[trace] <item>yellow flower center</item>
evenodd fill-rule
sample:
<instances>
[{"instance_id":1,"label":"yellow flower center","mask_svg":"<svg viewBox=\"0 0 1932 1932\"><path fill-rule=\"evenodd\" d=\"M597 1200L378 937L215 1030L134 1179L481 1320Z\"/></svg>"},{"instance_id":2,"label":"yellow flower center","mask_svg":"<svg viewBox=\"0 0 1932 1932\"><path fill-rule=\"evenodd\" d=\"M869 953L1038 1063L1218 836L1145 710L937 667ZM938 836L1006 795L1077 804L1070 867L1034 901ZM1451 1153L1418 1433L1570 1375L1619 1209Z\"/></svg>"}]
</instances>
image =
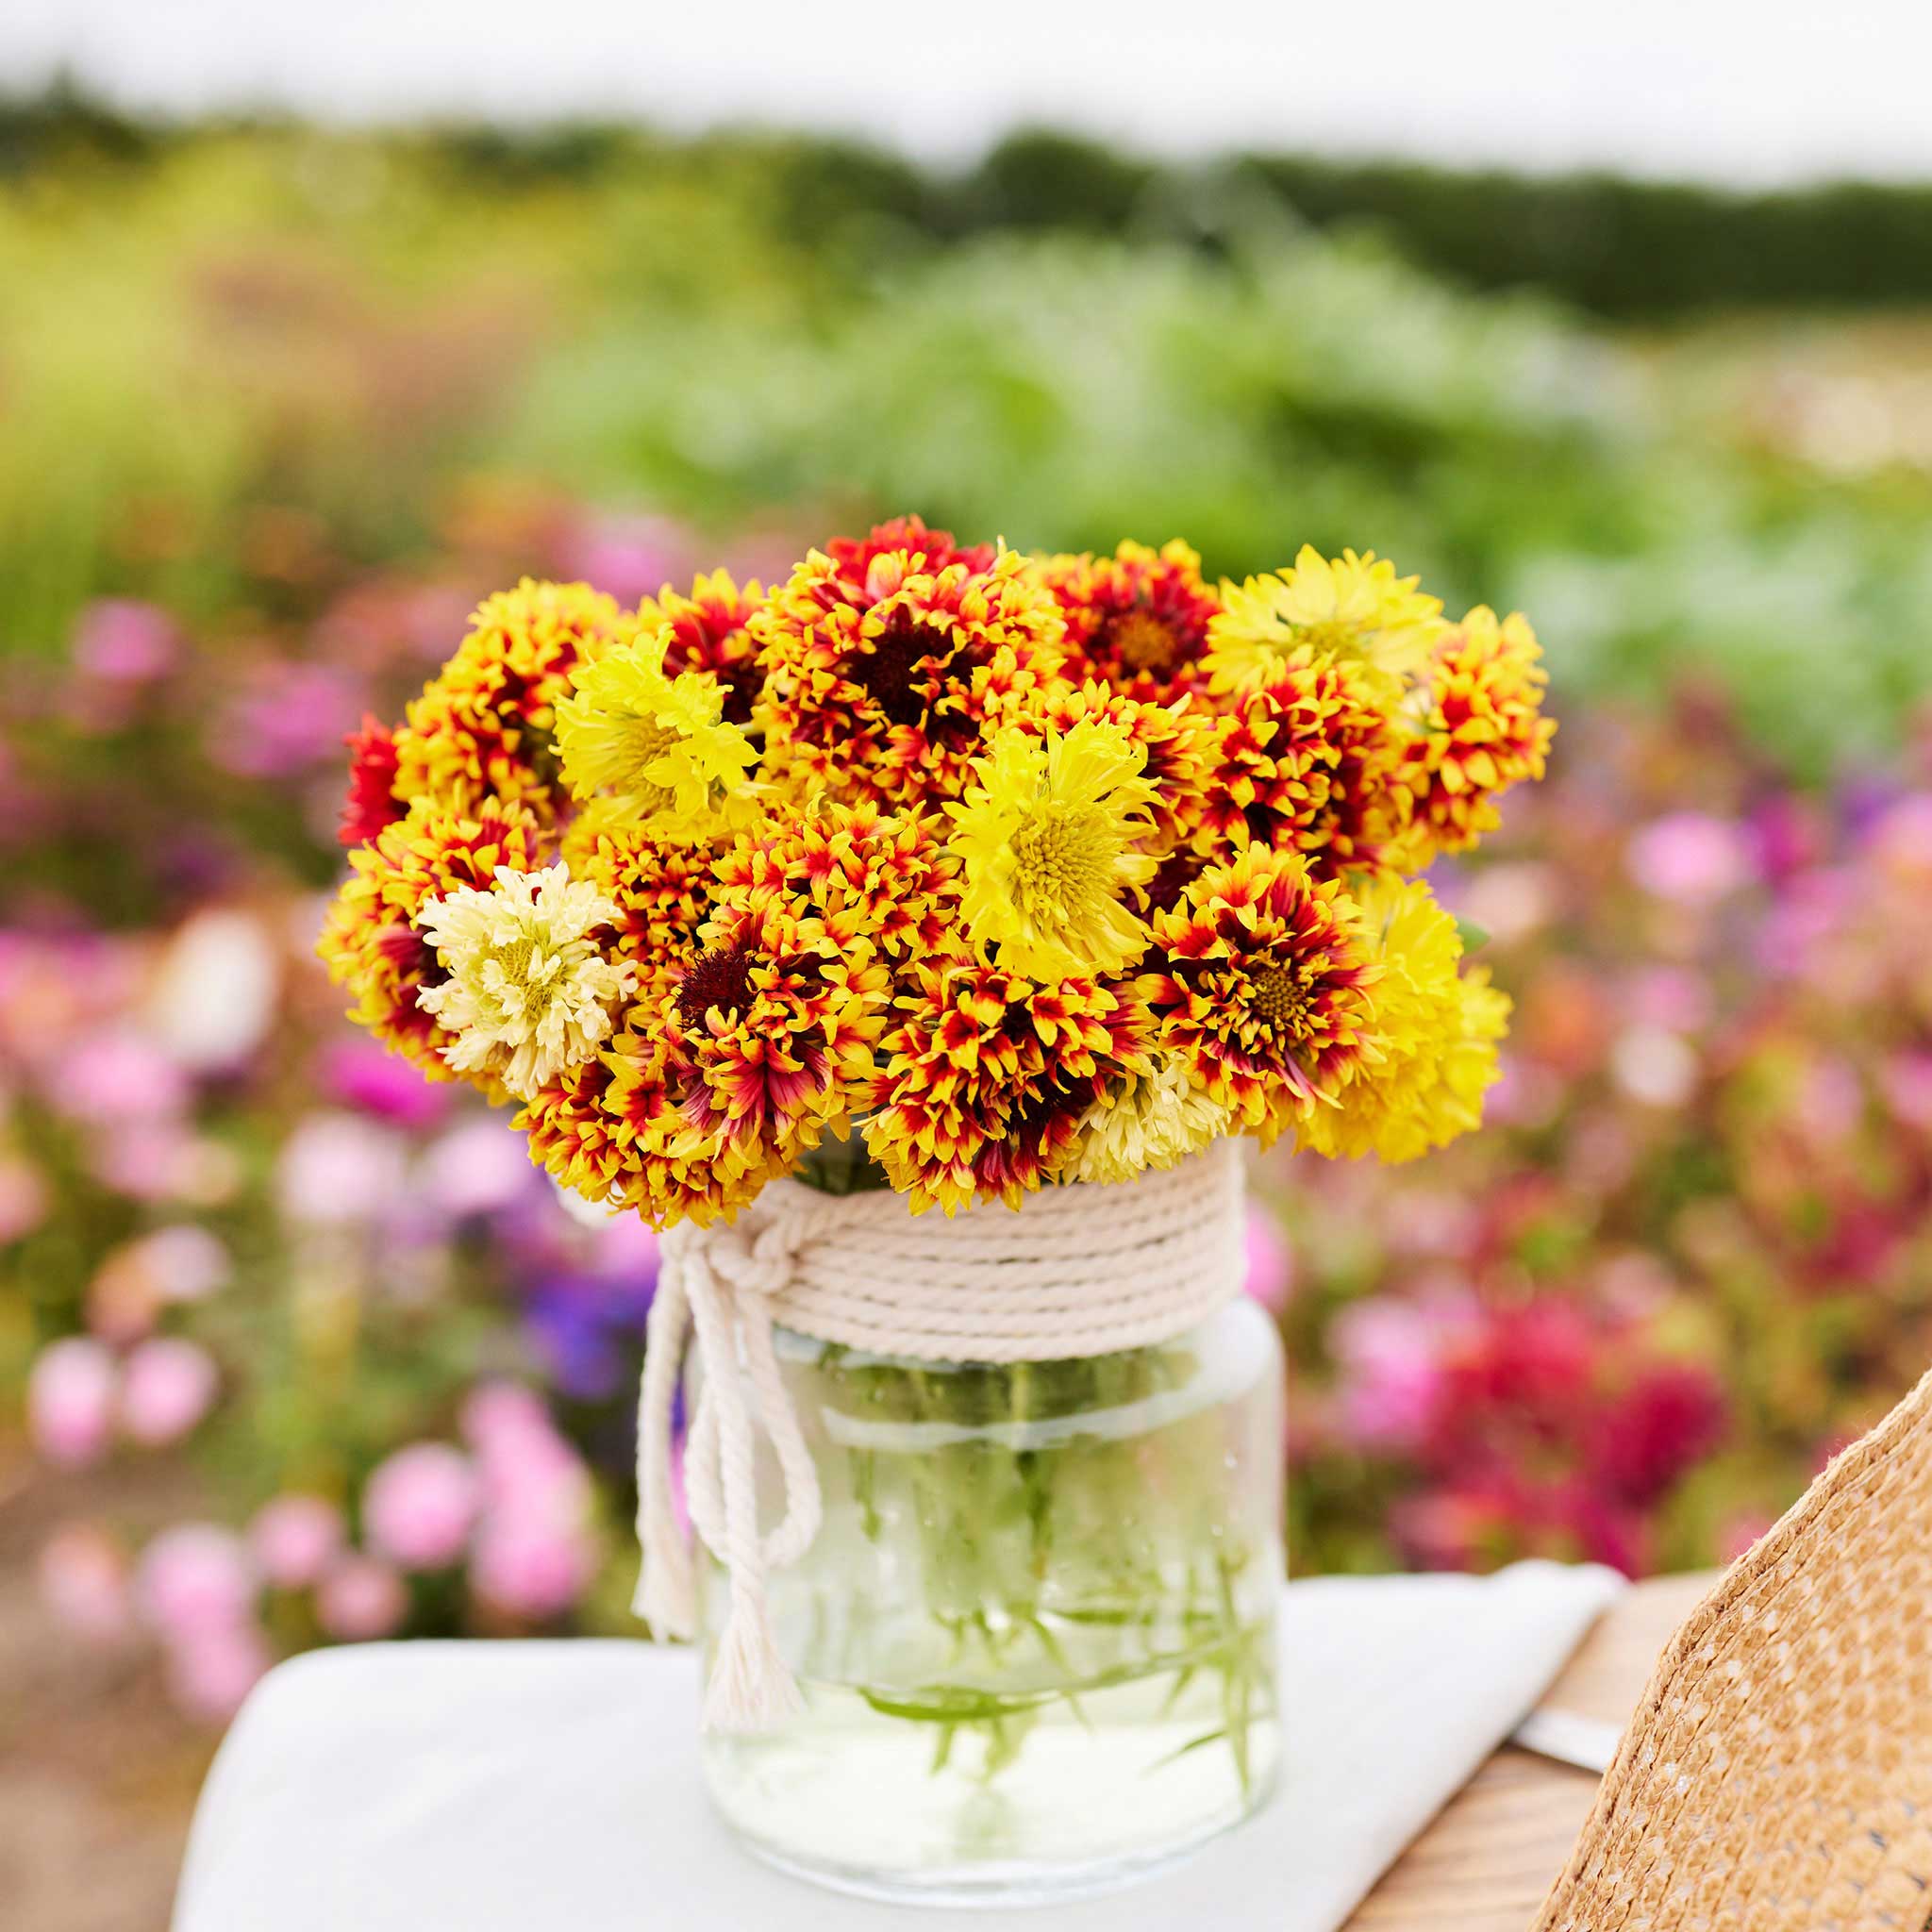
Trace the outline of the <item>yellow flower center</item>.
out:
<instances>
[{"instance_id":1,"label":"yellow flower center","mask_svg":"<svg viewBox=\"0 0 1932 1932\"><path fill-rule=\"evenodd\" d=\"M1296 1037L1306 1030L1308 1014L1309 989L1302 973L1291 965L1273 968L1258 978L1250 998L1251 1008L1275 1034Z\"/></svg>"},{"instance_id":2,"label":"yellow flower center","mask_svg":"<svg viewBox=\"0 0 1932 1932\"><path fill-rule=\"evenodd\" d=\"M612 764L622 773L617 788L638 799L643 811L658 810L671 802L674 793L667 788L649 781L642 774L654 762L680 742L680 733L645 713L630 712L615 723Z\"/></svg>"},{"instance_id":3,"label":"yellow flower center","mask_svg":"<svg viewBox=\"0 0 1932 1932\"><path fill-rule=\"evenodd\" d=\"M1109 814L1091 805L1046 800L1034 807L1010 837L1014 865L1012 890L1024 911L1039 925L1058 924L1113 898L1119 842L1114 823Z\"/></svg>"}]
</instances>

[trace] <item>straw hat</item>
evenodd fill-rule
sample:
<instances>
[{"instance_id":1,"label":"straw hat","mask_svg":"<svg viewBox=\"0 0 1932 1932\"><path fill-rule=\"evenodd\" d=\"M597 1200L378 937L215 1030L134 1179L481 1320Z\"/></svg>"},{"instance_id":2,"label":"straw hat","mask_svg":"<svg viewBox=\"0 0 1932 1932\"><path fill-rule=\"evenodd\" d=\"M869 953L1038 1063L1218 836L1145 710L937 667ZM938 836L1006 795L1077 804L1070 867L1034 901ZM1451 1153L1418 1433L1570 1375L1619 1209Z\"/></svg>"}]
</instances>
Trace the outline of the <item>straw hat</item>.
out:
<instances>
[{"instance_id":1,"label":"straw hat","mask_svg":"<svg viewBox=\"0 0 1932 1932\"><path fill-rule=\"evenodd\" d=\"M1833 1460L1796 1507L1724 1576L1673 1640L1652 1677L1567 1867L1537 1919L1535 1932L1932 1932L1932 1374L1876 1428Z\"/></svg>"}]
</instances>

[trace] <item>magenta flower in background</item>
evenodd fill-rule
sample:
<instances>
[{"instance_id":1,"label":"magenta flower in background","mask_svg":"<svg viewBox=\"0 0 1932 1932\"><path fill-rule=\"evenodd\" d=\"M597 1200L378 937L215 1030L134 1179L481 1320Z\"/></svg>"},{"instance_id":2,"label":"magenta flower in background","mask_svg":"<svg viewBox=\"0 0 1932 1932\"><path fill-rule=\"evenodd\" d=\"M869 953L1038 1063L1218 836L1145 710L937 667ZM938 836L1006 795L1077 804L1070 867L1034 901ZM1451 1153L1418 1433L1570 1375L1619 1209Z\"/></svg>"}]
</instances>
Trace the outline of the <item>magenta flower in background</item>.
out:
<instances>
[{"instance_id":1,"label":"magenta flower in background","mask_svg":"<svg viewBox=\"0 0 1932 1932\"><path fill-rule=\"evenodd\" d=\"M220 767L243 777L269 779L298 775L333 761L366 705L358 681L329 666L258 657L244 675L242 687L215 720L208 734L208 757Z\"/></svg>"},{"instance_id":2,"label":"magenta flower in background","mask_svg":"<svg viewBox=\"0 0 1932 1932\"><path fill-rule=\"evenodd\" d=\"M138 1344L125 1362L120 1392L120 1418L126 1435L144 1446L158 1447L180 1440L199 1424L213 1404L221 1378L208 1353L193 1341L178 1338L154 1338Z\"/></svg>"},{"instance_id":3,"label":"magenta flower in background","mask_svg":"<svg viewBox=\"0 0 1932 1932\"><path fill-rule=\"evenodd\" d=\"M1413 1450L1426 1440L1441 1403L1445 1385L1442 1362L1447 1341L1469 1321L1467 1297L1441 1296L1430 1299L1376 1298L1351 1304L1337 1316L1331 1341L1341 1374L1338 1392L1337 1420L1346 1440L1355 1447Z\"/></svg>"},{"instance_id":4,"label":"magenta flower in background","mask_svg":"<svg viewBox=\"0 0 1932 1932\"><path fill-rule=\"evenodd\" d=\"M96 1340L73 1336L51 1343L35 1360L27 1384L28 1434L37 1451L46 1460L66 1467L84 1467L105 1455L111 1438L118 1369L112 1354Z\"/></svg>"},{"instance_id":5,"label":"magenta flower in background","mask_svg":"<svg viewBox=\"0 0 1932 1932\"><path fill-rule=\"evenodd\" d=\"M1687 908L1707 908L1750 882L1755 871L1751 841L1736 822L1695 811L1671 813L1653 821L1632 836L1625 861L1632 879L1651 894Z\"/></svg>"},{"instance_id":6,"label":"magenta flower in background","mask_svg":"<svg viewBox=\"0 0 1932 1932\"><path fill-rule=\"evenodd\" d=\"M242 1626L253 1619L258 1579L251 1556L239 1535L209 1523L190 1523L163 1531L145 1547L135 1568L134 1599L148 1625L166 1641L185 1644L211 1632Z\"/></svg>"},{"instance_id":7,"label":"magenta flower in background","mask_svg":"<svg viewBox=\"0 0 1932 1932\"><path fill-rule=\"evenodd\" d=\"M164 1645L165 1670L170 1692L176 1704L191 1716L207 1723L221 1724L232 1718L257 1682L265 1674L274 1660L264 1632L250 1620L200 1630Z\"/></svg>"},{"instance_id":8,"label":"magenta flower in background","mask_svg":"<svg viewBox=\"0 0 1932 1932\"><path fill-rule=\"evenodd\" d=\"M1288 1302L1293 1286L1293 1261L1291 1250L1278 1221L1267 1210L1252 1201L1247 1208L1244 1231L1244 1291L1272 1312L1278 1312Z\"/></svg>"},{"instance_id":9,"label":"magenta flower in background","mask_svg":"<svg viewBox=\"0 0 1932 1932\"><path fill-rule=\"evenodd\" d=\"M374 1041L360 1036L335 1041L321 1056L317 1083L329 1100L408 1130L424 1130L440 1123L449 1110L454 1090L430 1081L416 1065Z\"/></svg>"},{"instance_id":10,"label":"magenta flower in background","mask_svg":"<svg viewBox=\"0 0 1932 1932\"><path fill-rule=\"evenodd\" d=\"M341 1511L325 1498L303 1493L288 1493L275 1497L258 1511L247 1528L247 1544L265 1581L274 1589L291 1591L311 1588L325 1575L346 1543L346 1527Z\"/></svg>"},{"instance_id":11,"label":"magenta flower in background","mask_svg":"<svg viewBox=\"0 0 1932 1932\"><path fill-rule=\"evenodd\" d=\"M350 1554L334 1565L325 1576L315 1597L318 1621L326 1634L341 1641L368 1641L391 1636L402 1624L408 1611L408 1591L400 1575L388 1564L369 1556Z\"/></svg>"},{"instance_id":12,"label":"magenta flower in background","mask_svg":"<svg viewBox=\"0 0 1932 1932\"><path fill-rule=\"evenodd\" d=\"M479 1507L480 1485L469 1458L448 1444L425 1441L400 1449L384 1460L371 1475L362 1499L364 1535L372 1550L409 1571L437 1570L452 1564L463 1551Z\"/></svg>"},{"instance_id":13,"label":"magenta flower in background","mask_svg":"<svg viewBox=\"0 0 1932 1932\"><path fill-rule=\"evenodd\" d=\"M42 1548L37 1565L37 1582L42 1600L61 1625L92 1642L109 1646L125 1640L133 1628L127 1561L120 1547L104 1531L90 1524L68 1524L57 1530Z\"/></svg>"}]
</instances>

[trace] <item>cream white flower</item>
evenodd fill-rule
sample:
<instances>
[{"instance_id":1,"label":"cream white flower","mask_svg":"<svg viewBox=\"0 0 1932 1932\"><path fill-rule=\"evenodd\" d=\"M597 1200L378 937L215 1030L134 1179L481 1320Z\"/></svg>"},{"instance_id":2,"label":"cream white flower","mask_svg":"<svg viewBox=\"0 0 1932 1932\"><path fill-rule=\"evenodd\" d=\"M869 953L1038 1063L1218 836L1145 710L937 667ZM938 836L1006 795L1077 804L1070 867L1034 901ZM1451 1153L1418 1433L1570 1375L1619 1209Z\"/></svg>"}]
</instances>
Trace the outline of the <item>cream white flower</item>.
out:
<instances>
[{"instance_id":1,"label":"cream white flower","mask_svg":"<svg viewBox=\"0 0 1932 1932\"><path fill-rule=\"evenodd\" d=\"M1069 1181L1121 1182L1144 1170L1171 1168L1230 1128L1231 1109L1193 1083L1178 1058L1157 1059L1151 1073L1127 1075L1121 1089L1091 1106L1058 1177Z\"/></svg>"},{"instance_id":2,"label":"cream white flower","mask_svg":"<svg viewBox=\"0 0 1932 1932\"><path fill-rule=\"evenodd\" d=\"M634 989L634 969L606 958L591 934L619 918L617 908L591 883L573 880L563 864L532 874L498 866L491 890L461 887L426 905L419 924L449 977L419 993L419 1005L455 1037L443 1053L452 1069L495 1078L513 1094L529 1099L563 1070L591 1058L612 1029L612 1008Z\"/></svg>"}]
</instances>

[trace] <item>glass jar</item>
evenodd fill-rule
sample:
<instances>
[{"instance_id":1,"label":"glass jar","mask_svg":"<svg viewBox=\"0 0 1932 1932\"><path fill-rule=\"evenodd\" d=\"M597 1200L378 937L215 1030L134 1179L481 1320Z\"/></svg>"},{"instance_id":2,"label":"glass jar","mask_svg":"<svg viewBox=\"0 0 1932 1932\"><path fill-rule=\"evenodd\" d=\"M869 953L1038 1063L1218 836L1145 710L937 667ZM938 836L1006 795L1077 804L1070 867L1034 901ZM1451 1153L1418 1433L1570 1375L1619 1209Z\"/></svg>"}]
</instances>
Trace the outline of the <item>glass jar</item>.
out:
<instances>
[{"instance_id":1,"label":"glass jar","mask_svg":"<svg viewBox=\"0 0 1932 1932\"><path fill-rule=\"evenodd\" d=\"M1033 1903L1106 1890L1177 1857L1249 1815L1272 1790L1280 1759L1274 1627L1281 1582L1282 1362L1276 1333L1264 1311L1241 1297L1174 1341L1091 1358L1009 1365L939 1364L870 1356L780 1331L779 1358L824 1489L824 1526L801 1561L768 1577L777 1645L800 1682L805 1710L771 1732L706 1736L704 1771L715 1804L744 1841L772 1863L871 1896L954 1903ZM707 1628L722 1626L726 1579L708 1565L703 1590ZM758 1482L768 1499L783 1489L769 1462Z\"/></svg>"}]
</instances>

